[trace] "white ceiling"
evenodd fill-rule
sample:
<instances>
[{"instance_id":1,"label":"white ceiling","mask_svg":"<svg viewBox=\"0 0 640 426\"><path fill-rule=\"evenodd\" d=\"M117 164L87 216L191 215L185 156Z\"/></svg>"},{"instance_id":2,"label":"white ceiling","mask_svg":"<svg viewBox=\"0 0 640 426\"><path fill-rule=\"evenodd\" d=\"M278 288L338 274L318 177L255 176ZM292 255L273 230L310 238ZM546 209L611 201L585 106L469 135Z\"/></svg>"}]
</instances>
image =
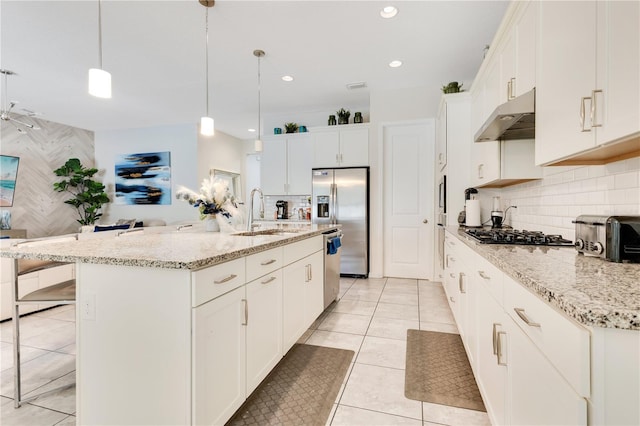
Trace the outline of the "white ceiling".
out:
<instances>
[{"instance_id":1,"label":"white ceiling","mask_svg":"<svg viewBox=\"0 0 640 426\"><path fill-rule=\"evenodd\" d=\"M254 49L264 49L267 55L262 60L262 115L326 111L332 112L342 107L368 105L369 91L428 86L437 94L442 85L453 80L470 82L481 64L484 46L491 42L508 4L502 1L266 1L217 0L215 6L209 10L210 109L219 130L242 139L254 137L247 130L257 124L257 60L252 53ZM107 101L87 95L87 76L89 68L98 66L97 1L57 1L1 0L0 5L1 33L0 67L19 74L9 78L9 99L19 101L18 108L26 108L43 113L43 119L92 130L141 127L198 122L205 111L205 8L196 0L162 1L102 0L103 67L112 74L113 98ZM379 10L388 3L398 7L399 14L389 21L380 17ZM346 83L367 82L367 89L347 91ZM391 69L387 64L396 58L405 62L401 68ZM285 73L294 76L295 82L285 83L280 79Z\"/></svg>"}]
</instances>

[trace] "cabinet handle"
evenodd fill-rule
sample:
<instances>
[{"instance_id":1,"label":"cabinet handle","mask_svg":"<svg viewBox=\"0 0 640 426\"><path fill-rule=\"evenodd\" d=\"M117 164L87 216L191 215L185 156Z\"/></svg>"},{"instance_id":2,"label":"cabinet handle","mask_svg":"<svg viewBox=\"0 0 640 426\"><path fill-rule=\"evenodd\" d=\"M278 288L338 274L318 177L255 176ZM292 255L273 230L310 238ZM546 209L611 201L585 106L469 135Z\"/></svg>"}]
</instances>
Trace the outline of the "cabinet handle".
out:
<instances>
[{"instance_id":1,"label":"cabinet handle","mask_svg":"<svg viewBox=\"0 0 640 426\"><path fill-rule=\"evenodd\" d=\"M493 350L493 354L496 355L498 354L497 347L497 327L498 327L502 324L497 323L493 323L492 340Z\"/></svg>"},{"instance_id":2,"label":"cabinet handle","mask_svg":"<svg viewBox=\"0 0 640 426\"><path fill-rule=\"evenodd\" d=\"M449 274L451 278L455 278L455 274L453 273L451 273Z\"/></svg>"},{"instance_id":3,"label":"cabinet handle","mask_svg":"<svg viewBox=\"0 0 640 426\"><path fill-rule=\"evenodd\" d=\"M339 158L339 154L336 154L336 163L339 164L340 162Z\"/></svg>"},{"instance_id":4,"label":"cabinet handle","mask_svg":"<svg viewBox=\"0 0 640 426\"><path fill-rule=\"evenodd\" d=\"M238 276L235 274L231 274L226 277L222 279L218 280L214 280L214 284L222 284L234 279L235 278Z\"/></svg>"},{"instance_id":5,"label":"cabinet handle","mask_svg":"<svg viewBox=\"0 0 640 426\"><path fill-rule=\"evenodd\" d=\"M587 99L590 100L593 98L589 97L582 97L581 99L580 114L581 132L589 132L591 131L590 127L589 129L585 129L585 112L586 110L585 103Z\"/></svg>"},{"instance_id":6,"label":"cabinet handle","mask_svg":"<svg viewBox=\"0 0 640 426\"><path fill-rule=\"evenodd\" d=\"M460 293L464 294L466 293L466 289L465 286L463 286L465 275L462 271L459 275L459 289Z\"/></svg>"},{"instance_id":7,"label":"cabinet handle","mask_svg":"<svg viewBox=\"0 0 640 426\"><path fill-rule=\"evenodd\" d=\"M308 265L309 277L309 281L312 281L313 278L312 273L312 265L310 264Z\"/></svg>"},{"instance_id":8,"label":"cabinet handle","mask_svg":"<svg viewBox=\"0 0 640 426\"><path fill-rule=\"evenodd\" d=\"M246 299L242 299L242 302L244 302L244 322L240 325L247 326L248 324L248 300Z\"/></svg>"},{"instance_id":9,"label":"cabinet handle","mask_svg":"<svg viewBox=\"0 0 640 426\"><path fill-rule=\"evenodd\" d=\"M499 331L496 338L497 344L497 364L501 366L507 366L507 362L502 360L504 354L503 353L502 339L501 338L502 336L506 336L507 333L503 331Z\"/></svg>"},{"instance_id":10,"label":"cabinet handle","mask_svg":"<svg viewBox=\"0 0 640 426\"><path fill-rule=\"evenodd\" d=\"M259 264L262 266L266 266L274 263L278 260L274 259L269 259L271 260L264 261Z\"/></svg>"},{"instance_id":11,"label":"cabinet handle","mask_svg":"<svg viewBox=\"0 0 640 426\"><path fill-rule=\"evenodd\" d=\"M486 280L490 280L491 278L490 276L486 275L487 274L483 271L478 271L479 276L484 279Z\"/></svg>"},{"instance_id":12,"label":"cabinet handle","mask_svg":"<svg viewBox=\"0 0 640 426\"><path fill-rule=\"evenodd\" d=\"M484 164L479 164L478 167L478 177L479 179L483 179L483 170Z\"/></svg>"},{"instance_id":13,"label":"cabinet handle","mask_svg":"<svg viewBox=\"0 0 640 426\"><path fill-rule=\"evenodd\" d=\"M455 303L455 299L453 297L449 297L450 301L454 303Z\"/></svg>"},{"instance_id":14,"label":"cabinet handle","mask_svg":"<svg viewBox=\"0 0 640 426\"><path fill-rule=\"evenodd\" d=\"M591 105L590 117L591 119L591 127L602 127L602 123L598 124L596 122L597 113L596 106L597 108L597 103L596 94L598 93L602 93L604 92L600 89L595 89L597 90L592 90L591 95L591 100L592 98Z\"/></svg>"},{"instance_id":15,"label":"cabinet handle","mask_svg":"<svg viewBox=\"0 0 640 426\"><path fill-rule=\"evenodd\" d=\"M507 83L507 100L511 100L512 98L512 79L510 79Z\"/></svg>"},{"instance_id":16,"label":"cabinet handle","mask_svg":"<svg viewBox=\"0 0 640 426\"><path fill-rule=\"evenodd\" d=\"M270 278L264 281L261 281L261 284L267 284L277 279L276 277L272 276Z\"/></svg>"},{"instance_id":17,"label":"cabinet handle","mask_svg":"<svg viewBox=\"0 0 640 426\"><path fill-rule=\"evenodd\" d=\"M509 100L511 100L515 98L516 97L515 92L515 77L510 79L510 96Z\"/></svg>"},{"instance_id":18,"label":"cabinet handle","mask_svg":"<svg viewBox=\"0 0 640 426\"><path fill-rule=\"evenodd\" d=\"M534 322L525 314L525 309L519 308L513 308L516 313L525 323L526 324L531 327L540 327L542 326L538 323Z\"/></svg>"}]
</instances>

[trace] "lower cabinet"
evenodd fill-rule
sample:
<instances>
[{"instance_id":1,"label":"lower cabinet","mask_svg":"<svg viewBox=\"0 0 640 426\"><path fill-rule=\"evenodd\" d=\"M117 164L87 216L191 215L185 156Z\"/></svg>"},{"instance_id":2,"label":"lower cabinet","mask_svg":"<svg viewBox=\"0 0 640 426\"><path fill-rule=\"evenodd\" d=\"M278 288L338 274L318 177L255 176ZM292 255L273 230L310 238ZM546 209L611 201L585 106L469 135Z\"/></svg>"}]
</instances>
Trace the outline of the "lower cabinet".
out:
<instances>
[{"instance_id":1,"label":"lower cabinet","mask_svg":"<svg viewBox=\"0 0 640 426\"><path fill-rule=\"evenodd\" d=\"M544 355L511 318L507 318L504 324L508 343L508 380L510 416L508 423L515 425L587 425L587 411L586 400L578 395L547 359Z\"/></svg>"},{"instance_id":2,"label":"lower cabinet","mask_svg":"<svg viewBox=\"0 0 640 426\"><path fill-rule=\"evenodd\" d=\"M323 251L319 251L285 267L283 273L283 356L291 348L307 329L310 324L322 313L324 293L323 286Z\"/></svg>"},{"instance_id":3,"label":"lower cabinet","mask_svg":"<svg viewBox=\"0 0 640 426\"><path fill-rule=\"evenodd\" d=\"M193 392L194 410L192 422L196 424L224 424L242 404L246 398L246 363L245 316L245 287L241 287L193 309L194 346L193 361Z\"/></svg>"}]
</instances>

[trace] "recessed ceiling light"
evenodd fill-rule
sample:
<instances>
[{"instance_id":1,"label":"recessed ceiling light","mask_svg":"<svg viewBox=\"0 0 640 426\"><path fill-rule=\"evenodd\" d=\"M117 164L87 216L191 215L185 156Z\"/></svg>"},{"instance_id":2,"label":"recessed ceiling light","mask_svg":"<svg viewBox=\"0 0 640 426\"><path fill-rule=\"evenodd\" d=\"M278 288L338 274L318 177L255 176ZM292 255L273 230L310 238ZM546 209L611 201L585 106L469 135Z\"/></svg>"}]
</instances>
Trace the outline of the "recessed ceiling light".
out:
<instances>
[{"instance_id":1,"label":"recessed ceiling light","mask_svg":"<svg viewBox=\"0 0 640 426\"><path fill-rule=\"evenodd\" d=\"M398 60L393 60L395 61L391 61L389 64L390 67L394 68L402 66L402 61Z\"/></svg>"},{"instance_id":2,"label":"recessed ceiling light","mask_svg":"<svg viewBox=\"0 0 640 426\"><path fill-rule=\"evenodd\" d=\"M382 9L380 13L381 17L385 18L387 19L392 18L397 15L398 11L398 9L393 6L387 6Z\"/></svg>"},{"instance_id":3,"label":"recessed ceiling light","mask_svg":"<svg viewBox=\"0 0 640 426\"><path fill-rule=\"evenodd\" d=\"M256 132L256 129L253 128L249 128L248 131L251 132Z\"/></svg>"},{"instance_id":4,"label":"recessed ceiling light","mask_svg":"<svg viewBox=\"0 0 640 426\"><path fill-rule=\"evenodd\" d=\"M290 82L294 80L294 78L292 76L286 75L282 77L282 80L286 82Z\"/></svg>"}]
</instances>

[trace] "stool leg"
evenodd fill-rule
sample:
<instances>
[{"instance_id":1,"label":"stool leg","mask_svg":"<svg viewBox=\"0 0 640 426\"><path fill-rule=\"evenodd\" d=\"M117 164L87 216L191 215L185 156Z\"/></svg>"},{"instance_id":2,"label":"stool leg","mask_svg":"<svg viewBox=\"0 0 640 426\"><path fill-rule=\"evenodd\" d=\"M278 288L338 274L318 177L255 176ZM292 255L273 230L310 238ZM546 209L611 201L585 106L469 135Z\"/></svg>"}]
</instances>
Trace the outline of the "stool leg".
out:
<instances>
[{"instance_id":1,"label":"stool leg","mask_svg":"<svg viewBox=\"0 0 640 426\"><path fill-rule=\"evenodd\" d=\"M13 335L14 357L13 361L14 363L14 408L19 408L21 405L21 378L20 355L20 345L19 322L19 305L14 302L13 311Z\"/></svg>"}]
</instances>

